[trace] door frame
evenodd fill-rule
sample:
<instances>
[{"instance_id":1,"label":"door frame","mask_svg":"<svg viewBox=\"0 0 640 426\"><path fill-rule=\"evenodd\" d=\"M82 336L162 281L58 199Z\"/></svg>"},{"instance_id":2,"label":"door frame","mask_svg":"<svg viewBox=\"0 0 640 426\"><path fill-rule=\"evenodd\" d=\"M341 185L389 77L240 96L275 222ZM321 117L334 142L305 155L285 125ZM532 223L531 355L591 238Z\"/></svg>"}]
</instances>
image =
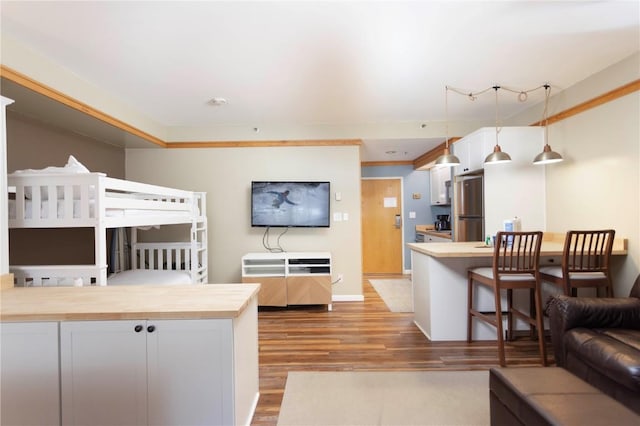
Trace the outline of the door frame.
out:
<instances>
[{"instance_id":1,"label":"door frame","mask_svg":"<svg viewBox=\"0 0 640 426\"><path fill-rule=\"evenodd\" d=\"M381 176L379 177L361 177L361 181L364 180L400 180L400 187L401 201L400 205L402 226L401 239L401 260L402 264L401 266L402 274L408 274L405 264L405 210L404 178L401 176L387 176L383 177ZM361 228L360 232L362 236L363 221L362 218L363 213L361 210ZM362 254L361 264L364 265L364 250Z\"/></svg>"}]
</instances>

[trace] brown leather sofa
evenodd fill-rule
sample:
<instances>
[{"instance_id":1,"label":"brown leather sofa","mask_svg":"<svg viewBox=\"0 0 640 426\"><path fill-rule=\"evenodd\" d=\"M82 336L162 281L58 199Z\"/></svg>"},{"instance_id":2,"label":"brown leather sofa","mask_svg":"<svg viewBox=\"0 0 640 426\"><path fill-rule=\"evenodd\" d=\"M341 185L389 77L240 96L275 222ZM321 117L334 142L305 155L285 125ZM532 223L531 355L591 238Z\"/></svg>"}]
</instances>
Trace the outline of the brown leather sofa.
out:
<instances>
[{"instance_id":1,"label":"brown leather sofa","mask_svg":"<svg viewBox=\"0 0 640 426\"><path fill-rule=\"evenodd\" d=\"M625 405L640 415L640 276L638 276L628 298L595 298L556 296L551 300L548 306L552 344L557 365L564 368Z\"/></svg>"}]
</instances>

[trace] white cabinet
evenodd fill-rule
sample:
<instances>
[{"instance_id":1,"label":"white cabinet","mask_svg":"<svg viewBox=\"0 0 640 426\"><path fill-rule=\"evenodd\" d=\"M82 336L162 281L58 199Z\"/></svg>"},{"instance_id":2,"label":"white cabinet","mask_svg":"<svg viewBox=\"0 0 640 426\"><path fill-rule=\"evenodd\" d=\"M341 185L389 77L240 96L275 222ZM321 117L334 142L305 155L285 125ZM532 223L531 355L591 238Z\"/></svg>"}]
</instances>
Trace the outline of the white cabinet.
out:
<instances>
[{"instance_id":1,"label":"white cabinet","mask_svg":"<svg viewBox=\"0 0 640 426\"><path fill-rule=\"evenodd\" d=\"M242 283L260 283L261 287L258 297L258 305L263 306L279 306L313 304L327 304L331 310L332 293L331 288L331 254L326 252L290 252L286 253L249 253L242 257Z\"/></svg>"},{"instance_id":2,"label":"white cabinet","mask_svg":"<svg viewBox=\"0 0 640 426\"><path fill-rule=\"evenodd\" d=\"M205 320L147 320L83 321L61 322L60 330L62 425L95 425L99 424L122 425L168 424L181 425L228 425L236 423L234 407L233 323L231 319L209 319Z\"/></svg>"},{"instance_id":3,"label":"white cabinet","mask_svg":"<svg viewBox=\"0 0 640 426\"><path fill-rule=\"evenodd\" d=\"M451 243L453 239L443 237L435 236L428 234L426 234L424 240L425 243L445 242Z\"/></svg>"},{"instance_id":4,"label":"white cabinet","mask_svg":"<svg viewBox=\"0 0 640 426\"><path fill-rule=\"evenodd\" d=\"M459 175L484 168L484 159L492 152L495 145L495 128L488 128L482 128L462 138L454 143L452 147L454 154L460 159L460 164L455 167L454 174Z\"/></svg>"},{"instance_id":5,"label":"white cabinet","mask_svg":"<svg viewBox=\"0 0 640 426\"><path fill-rule=\"evenodd\" d=\"M470 171L469 148L469 140L464 137L452 144L452 148L453 154L457 156L460 161L460 164L454 167L454 171L455 175L463 174Z\"/></svg>"},{"instance_id":6,"label":"white cabinet","mask_svg":"<svg viewBox=\"0 0 640 426\"><path fill-rule=\"evenodd\" d=\"M430 193L431 205L449 205L450 201L451 167L434 167L430 169Z\"/></svg>"},{"instance_id":7,"label":"white cabinet","mask_svg":"<svg viewBox=\"0 0 640 426\"><path fill-rule=\"evenodd\" d=\"M59 361L58 352L58 322L35 322L33 323L0 323L1 354L0 373L1 378L0 409L0 424L7 425L60 425Z\"/></svg>"}]
</instances>

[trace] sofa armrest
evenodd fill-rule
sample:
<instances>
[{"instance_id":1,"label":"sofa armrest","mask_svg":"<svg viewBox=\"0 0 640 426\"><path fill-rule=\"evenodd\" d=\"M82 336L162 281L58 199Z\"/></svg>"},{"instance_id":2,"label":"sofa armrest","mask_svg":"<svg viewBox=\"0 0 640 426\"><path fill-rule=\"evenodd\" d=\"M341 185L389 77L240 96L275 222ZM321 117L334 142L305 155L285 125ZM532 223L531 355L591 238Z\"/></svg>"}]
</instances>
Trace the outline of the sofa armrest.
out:
<instances>
[{"instance_id":1,"label":"sofa armrest","mask_svg":"<svg viewBox=\"0 0 640 426\"><path fill-rule=\"evenodd\" d=\"M569 297L559 294L551 299L547 308L549 313L551 337L557 365L564 366L563 335L567 330L580 327L585 328L620 328L640 330L640 299L632 297L628 298L601 298Z\"/></svg>"}]
</instances>

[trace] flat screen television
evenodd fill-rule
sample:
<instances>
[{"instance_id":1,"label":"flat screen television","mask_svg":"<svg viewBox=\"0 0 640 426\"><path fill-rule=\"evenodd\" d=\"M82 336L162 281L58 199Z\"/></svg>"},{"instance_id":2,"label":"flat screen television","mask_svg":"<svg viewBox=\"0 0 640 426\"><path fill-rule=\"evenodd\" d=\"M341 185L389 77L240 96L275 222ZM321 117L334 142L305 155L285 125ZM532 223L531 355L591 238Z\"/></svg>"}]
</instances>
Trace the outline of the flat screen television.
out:
<instances>
[{"instance_id":1,"label":"flat screen television","mask_svg":"<svg viewBox=\"0 0 640 426\"><path fill-rule=\"evenodd\" d=\"M292 181L252 181L251 186L251 226L256 227L330 227L330 182Z\"/></svg>"}]
</instances>

